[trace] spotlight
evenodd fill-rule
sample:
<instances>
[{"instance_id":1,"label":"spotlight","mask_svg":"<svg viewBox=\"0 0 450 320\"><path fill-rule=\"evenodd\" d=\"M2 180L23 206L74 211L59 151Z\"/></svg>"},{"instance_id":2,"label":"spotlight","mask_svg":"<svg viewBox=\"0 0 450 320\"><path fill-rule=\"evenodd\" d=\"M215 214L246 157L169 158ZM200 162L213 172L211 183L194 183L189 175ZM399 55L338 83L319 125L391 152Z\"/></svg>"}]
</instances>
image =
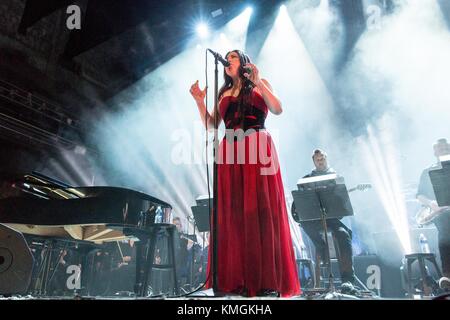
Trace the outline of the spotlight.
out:
<instances>
[{"instance_id":1,"label":"spotlight","mask_svg":"<svg viewBox=\"0 0 450 320\"><path fill-rule=\"evenodd\" d=\"M80 145L76 145L74 149L75 154L85 155L87 150L86 151L86 147Z\"/></svg>"},{"instance_id":2,"label":"spotlight","mask_svg":"<svg viewBox=\"0 0 450 320\"><path fill-rule=\"evenodd\" d=\"M215 18L223 14L223 10L221 8L216 10L212 12L211 13L212 17Z\"/></svg>"},{"instance_id":3,"label":"spotlight","mask_svg":"<svg viewBox=\"0 0 450 320\"><path fill-rule=\"evenodd\" d=\"M253 8L252 7L248 7L244 10L244 14L246 14L251 15L253 12Z\"/></svg>"},{"instance_id":4,"label":"spotlight","mask_svg":"<svg viewBox=\"0 0 450 320\"><path fill-rule=\"evenodd\" d=\"M208 24L203 23L199 23L197 26L196 30L199 37L205 39L203 38L207 38L209 35L209 29L207 25Z\"/></svg>"},{"instance_id":5,"label":"spotlight","mask_svg":"<svg viewBox=\"0 0 450 320\"><path fill-rule=\"evenodd\" d=\"M285 6L284 4L280 6L280 13L283 12L287 12L287 9L286 4Z\"/></svg>"}]
</instances>

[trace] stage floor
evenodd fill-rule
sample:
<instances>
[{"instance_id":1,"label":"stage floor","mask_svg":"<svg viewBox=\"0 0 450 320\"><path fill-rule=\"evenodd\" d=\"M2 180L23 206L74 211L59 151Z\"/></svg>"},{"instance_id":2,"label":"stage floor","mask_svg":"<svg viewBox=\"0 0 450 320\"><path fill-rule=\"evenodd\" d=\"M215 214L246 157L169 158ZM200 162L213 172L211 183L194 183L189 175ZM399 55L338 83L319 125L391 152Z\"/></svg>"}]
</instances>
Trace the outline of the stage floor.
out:
<instances>
[{"instance_id":1,"label":"stage floor","mask_svg":"<svg viewBox=\"0 0 450 320\"><path fill-rule=\"evenodd\" d=\"M125 301L162 300L172 301L187 300L203 300L207 301L220 300L239 300L256 301L261 300L274 301L283 300L281 301L298 300L306 301L311 300L392 300L431 300L437 297L417 297L417 299L403 298L385 298L376 296L362 295L358 296L342 294L337 292L333 293L318 293L314 294L310 293L287 298L281 297L247 297L236 295L220 295L215 296L212 289L208 289L190 294L176 297L164 296L136 297L124 294L113 296L81 296L77 295L71 296L36 296L30 295L24 296L16 295L8 297L0 297L0 300L100 300Z\"/></svg>"}]
</instances>

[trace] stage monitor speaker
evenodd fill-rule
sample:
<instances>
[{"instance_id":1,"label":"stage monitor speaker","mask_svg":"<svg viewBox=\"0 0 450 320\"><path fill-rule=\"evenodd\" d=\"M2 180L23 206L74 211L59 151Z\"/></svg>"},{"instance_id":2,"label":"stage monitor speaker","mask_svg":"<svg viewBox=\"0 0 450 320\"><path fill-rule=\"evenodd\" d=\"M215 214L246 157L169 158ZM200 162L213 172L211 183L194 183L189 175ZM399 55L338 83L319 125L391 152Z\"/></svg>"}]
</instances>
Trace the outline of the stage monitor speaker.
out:
<instances>
[{"instance_id":1,"label":"stage monitor speaker","mask_svg":"<svg viewBox=\"0 0 450 320\"><path fill-rule=\"evenodd\" d=\"M23 235L19 232L5 225L0 224L0 295L26 294L31 280L34 259L29 247Z\"/></svg>"},{"instance_id":2,"label":"stage monitor speaker","mask_svg":"<svg viewBox=\"0 0 450 320\"><path fill-rule=\"evenodd\" d=\"M374 255L363 255L353 257L355 274L358 278L367 288L383 298L404 298L405 296L401 281L401 275L399 267L393 267L384 263L378 256ZM336 259L332 259L332 270L335 277L336 283L340 284L340 276L339 265Z\"/></svg>"}]
</instances>

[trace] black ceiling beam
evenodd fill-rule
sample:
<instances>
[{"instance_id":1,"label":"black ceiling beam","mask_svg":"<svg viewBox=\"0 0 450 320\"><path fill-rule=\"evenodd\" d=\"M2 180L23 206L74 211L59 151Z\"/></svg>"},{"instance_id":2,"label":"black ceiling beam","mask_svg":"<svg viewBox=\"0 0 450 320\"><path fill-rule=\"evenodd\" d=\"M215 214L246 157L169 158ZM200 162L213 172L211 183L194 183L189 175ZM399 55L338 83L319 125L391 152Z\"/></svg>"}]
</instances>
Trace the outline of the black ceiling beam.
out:
<instances>
[{"instance_id":1,"label":"black ceiling beam","mask_svg":"<svg viewBox=\"0 0 450 320\"><path fill-rule=\"evenodd\" d=\"M72 58L136 26L149 19L156 24L164 20L179 1L175 0L167 0L163 1L155 0L97 0L89 2L84 16L81 23L81 30L76 30L72 31L63 56L67 58Z\"/></svg>"},{"instance_id":2,"label":"black ceiling beam","mask_svg":"<svg viewBox=\"0 0 450 320\"><path fill-rule=\"evenodd\" d=\"M139 68L135 68L132 73L128 74L124 80L120 85L112 90L117 93L127 88L132 84L145 76L162 64L179 54L186 49L186 44L196 36L195 26L189 23L201 18L208 23L210 29L219 29L243 11L249 2L245 0L228 0L228 2L214 1L209 0L205 1L194 0L190 3L180 4L176 7L171 8L172 14L163 25L152 28L152 21L146 22L147 26L152 34L153 38L155 51L144 59L133 61ZM211 12L221 8L223 12L220 16L214 18L211 16ZM280 0L263 0L260 2L275 1ZM182 17L180 19L180 13L182 13ZM166 33L166 37L162 36Z\"/></svg>"},{"instance_id":3,"label":"black ceiling beam","mask_svg":"<svg viewBox=\"0 0 450 320\"><path fill-rule=\"evenodd\" d=\"M345 28L345 40L344 49L341 55L341 59L338 62L337 69L340 70L345 66L352 52L354 47L365 30L366 26L363 3L361 0L333 0L332 3L338 7L340 11L341 15Z\"/></svg>"},{"instance_id":4,"label":"black ceiling beam","mask_svg":"<svg viewBox=\"0 0 450 320\"><path fill-rule=\"evenodd\" d=\"M38 0L27 0L18 30L18 32L24 35L26 34L28 28L33 25L41 19L49 15L57 10L68 6L74 2L73 0L44 0L46 1Z\"/></svg>"}]
</instances>

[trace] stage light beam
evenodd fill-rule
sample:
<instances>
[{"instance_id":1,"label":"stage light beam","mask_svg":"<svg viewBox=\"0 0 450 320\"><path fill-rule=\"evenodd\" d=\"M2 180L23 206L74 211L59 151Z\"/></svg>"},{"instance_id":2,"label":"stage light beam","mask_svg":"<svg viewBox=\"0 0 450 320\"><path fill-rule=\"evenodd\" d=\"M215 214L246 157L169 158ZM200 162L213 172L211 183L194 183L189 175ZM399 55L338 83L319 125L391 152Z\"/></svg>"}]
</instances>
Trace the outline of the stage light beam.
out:
<instances>
[{"instance_id":1,"label":"stage light beam","mask_svg":"<svg viewBox=\"0 0 450 320\"><path fill-rule=\"evenodd\" d=\"M407 254L412 252L407 215L406 202L400 186L402 185L402 179L400 175L400 171L397 165L400 156L395 146L391 132L384 130L375 130L372 126L368 126L367 130L368 134L368 140L364 141L361 137L359 143L364 151L365 161L375 189L379 197L385 211L399 239L404 253ZM376 131L383 131L377 135Z\"/></svg>"}]
</instances>

